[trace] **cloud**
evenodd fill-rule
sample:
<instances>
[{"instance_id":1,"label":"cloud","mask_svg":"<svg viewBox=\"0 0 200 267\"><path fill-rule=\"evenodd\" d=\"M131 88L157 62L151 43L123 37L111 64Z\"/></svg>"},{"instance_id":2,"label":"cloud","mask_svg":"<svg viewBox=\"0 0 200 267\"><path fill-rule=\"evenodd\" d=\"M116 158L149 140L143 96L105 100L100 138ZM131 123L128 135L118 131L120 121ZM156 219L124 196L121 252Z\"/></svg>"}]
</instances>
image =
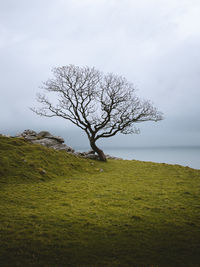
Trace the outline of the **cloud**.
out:
<instances>
[{"instance_id":1,"label":"cloud","mask_svg":"<svg viewBox=\"0 0 200 267\"><path fill-rule=\"evenodd\" d=\"M65 122L37 117L29 111L28 107L36 104L34 99L41 83L50 77L52 67L70 64L94 66L105 72L112 72L124 76L133 83L138 90L138 94L143 98L151 99L159 109L165 113L165 119L162 123L150 126L144 123L142 134L136 137L125 137L128 143L132 139L143 143L151 132L153 143L164 142L164 136L171 136L165 139L169 144L180 141L180 133L187 144L191 143L191 137L184 134L189 128L194 137L193 142L199 144L198 138L200 121L197 115L200 111L199 101L200 95L199 85L200 81L199 70L200 60L199 51L200 35L199 31L200 23L199 15L200 9L200 2L196 0L164 0L160 1L154 0L144 0L138 1L126 0L122 1L118 0L58 0L28 1L22 0L16 1L8 0L0 2L0 52L1 62L0 69L1 75L0 86L1 96L0 100L1 122L0 131L17 131L29 127L57 129L62 132L65 128ZM66 129L74 129L69 123ZM170 133L174 130L174 135Z\"/></svg>"}]
</instances>

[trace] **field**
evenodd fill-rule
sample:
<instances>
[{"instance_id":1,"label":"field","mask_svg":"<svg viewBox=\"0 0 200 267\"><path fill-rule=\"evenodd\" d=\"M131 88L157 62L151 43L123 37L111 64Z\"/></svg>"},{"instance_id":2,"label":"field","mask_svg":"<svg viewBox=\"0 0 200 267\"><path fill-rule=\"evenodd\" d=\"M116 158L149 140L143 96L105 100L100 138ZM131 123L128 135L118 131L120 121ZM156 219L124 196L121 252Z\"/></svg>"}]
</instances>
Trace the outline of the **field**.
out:
<instances>
[{"instance_id":1,"label":"field","mask_svg":"<svg viewBox=\"0 0 200 267\"><path fill-rule=\"evenodd\" d=\"M174 266L200 266L200 170L196 170L186 167L148 162L121 160L110 160L106 163L76 157L65 152L48 149L39 145L32 145L21 139L0 137L0 266L53 266L147 266L151 267Z\"/></svg>"}]
</instances>

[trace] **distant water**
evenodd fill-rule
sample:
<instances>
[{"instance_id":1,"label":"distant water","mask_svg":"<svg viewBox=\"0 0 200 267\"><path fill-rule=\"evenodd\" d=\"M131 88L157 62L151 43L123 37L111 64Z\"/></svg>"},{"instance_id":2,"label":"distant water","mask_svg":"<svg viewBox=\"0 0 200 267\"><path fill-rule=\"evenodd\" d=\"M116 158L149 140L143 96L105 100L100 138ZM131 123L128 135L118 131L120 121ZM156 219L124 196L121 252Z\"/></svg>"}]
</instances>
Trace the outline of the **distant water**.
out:
<instances>
[{"instance_id":1,"label":"distant water","mask_svg":"<svg viewBox=\"0 0 200 267\"><path fill-rule=\"evenodd\" d=\"M102 147L103 151L107 154L125 159L132 160L132 159L144 161L149 161L162 163L177 164L192 167L190 168L200 169L200 146L195 147L193 146L189 146L185 147L181 146L182 147L127 147L121 148L118 147L114 148ZM86 151L90 149L88 149L80 148L74 149L81 151Z\"/></svg>"}]
</instances>

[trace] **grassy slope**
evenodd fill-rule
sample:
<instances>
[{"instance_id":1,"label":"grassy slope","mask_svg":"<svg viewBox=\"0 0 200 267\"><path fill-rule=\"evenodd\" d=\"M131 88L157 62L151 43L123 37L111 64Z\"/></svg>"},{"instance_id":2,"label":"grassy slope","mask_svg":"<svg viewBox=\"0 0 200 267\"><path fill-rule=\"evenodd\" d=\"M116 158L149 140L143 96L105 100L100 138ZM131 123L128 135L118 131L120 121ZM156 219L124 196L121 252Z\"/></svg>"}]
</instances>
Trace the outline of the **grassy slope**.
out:
<instances>
[{"instance_id":1,"label":"grassy slope","mask_svg":"<svg viewBox=\"0 0 200 267\"><path fill-rule=\"evenodd\" d=\"M0 266L120 266L200 266L200 171L176 165L159 164L148 162L110 160L106 163L77 158L65 152L56 151L37 145L31 145L20 139L0 137Z\"/></svg>"}]
</instances>

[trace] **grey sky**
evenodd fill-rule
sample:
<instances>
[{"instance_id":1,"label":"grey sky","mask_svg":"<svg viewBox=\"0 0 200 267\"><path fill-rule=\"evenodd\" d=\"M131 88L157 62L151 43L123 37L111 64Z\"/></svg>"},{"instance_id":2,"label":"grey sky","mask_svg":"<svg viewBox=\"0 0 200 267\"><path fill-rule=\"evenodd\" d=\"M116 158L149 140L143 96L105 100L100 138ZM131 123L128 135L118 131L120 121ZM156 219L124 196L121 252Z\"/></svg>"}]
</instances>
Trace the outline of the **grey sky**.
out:
<instances>
[{"instance_id":1,"label":"grey sky","mask_svg":"<svg viewBox=\"0 0 200 267\"><path fill-rule=\"evenodd\" d=\"M87 140L81 132L64 120L41 118L31 112L28 107L36 105L35 95L39 90L41 83L51 76L51 67L72 64L93 66L104 72L111 72L124 76L135 85L140 96L151 100L165 114L165 120L161 122L141 124L141 135L119 136L108 140L104 140L103 144L144 145L200 145L200 55L199 51L200 43L200 0L123 0L37 0L33 1L21 0L0 0L0 75L0 132L13 134L28 128L38 130L48 130L56 134L64 136L70 145L80 145Z\"/></svg>"}]
</instances>

